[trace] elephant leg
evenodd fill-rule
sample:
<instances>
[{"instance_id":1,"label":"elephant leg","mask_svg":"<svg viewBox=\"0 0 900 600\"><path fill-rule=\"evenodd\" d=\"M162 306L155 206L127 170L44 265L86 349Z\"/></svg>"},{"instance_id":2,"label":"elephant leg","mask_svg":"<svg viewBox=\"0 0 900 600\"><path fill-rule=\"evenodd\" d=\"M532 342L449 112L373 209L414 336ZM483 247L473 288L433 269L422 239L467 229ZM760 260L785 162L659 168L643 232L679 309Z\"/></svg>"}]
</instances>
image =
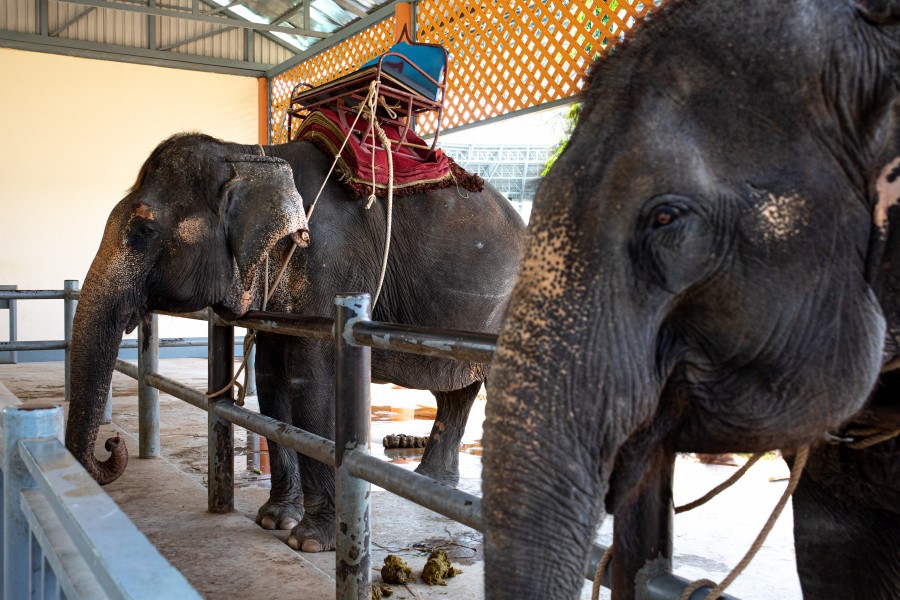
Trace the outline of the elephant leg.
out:
<instances>
[{"instance_id":1,"label":"elephant leg","mask_svg":"<svg viewBox=\"0 0 900 600\"><path fill-rule=\"evenodd\" d=\"M292 529L300 522L304 513L300 471L296 452L271 441L267 440L272 474L270 498L259 510L255 521L265 529ZM260 334L257 351L257 381L258 395L261 413L272 418L285 422L291 422L291 400L292 394L284 363L283 340Z\"/></svg>"},{"instance_id":2,"label":"elephant leg","mask_svg":"<svg viewBox=\"0 0 900 600\"><path fill-rule=\"evenodd\" d=\"M464 388L448 392L432 391L437 401L437 413L421 464L417 467L416 472L455 487L459 480L459 447L472 405L483 383L478 381Z\"/></svg>"},{"instance_id":3,"label":"elephant leg","mask_svg":"<svg viewBox=\"0 0 900 600\"><path fill-rule=\"evenodd\" d=\"M830 446L815 449L811 454L807 472L803 476L793 496L794 530L797 564L804 598L811 600L848 600L862 598L869 600L900 599L900 473L900 439L895 438L864 450Z\"/></svg>"},{"instance_id":4,"label":"elephant leg","mask_svg":"<svg viewBox=\"0 0 900 600\"><path fill-rule=\"evenodd\" d=\"M294 399L292 407L293 424L297 427L327 439L334 439L335 410L333 368L333 352L326 343L304 340L294 340L290 365L291 380L294 386ZM335 549L335 473L334 468L298 453L296 457L300 467L304 507L303 519L293 529L286 542L294 549L309 552L329 551Z\"/></svg>"}]
</instances>

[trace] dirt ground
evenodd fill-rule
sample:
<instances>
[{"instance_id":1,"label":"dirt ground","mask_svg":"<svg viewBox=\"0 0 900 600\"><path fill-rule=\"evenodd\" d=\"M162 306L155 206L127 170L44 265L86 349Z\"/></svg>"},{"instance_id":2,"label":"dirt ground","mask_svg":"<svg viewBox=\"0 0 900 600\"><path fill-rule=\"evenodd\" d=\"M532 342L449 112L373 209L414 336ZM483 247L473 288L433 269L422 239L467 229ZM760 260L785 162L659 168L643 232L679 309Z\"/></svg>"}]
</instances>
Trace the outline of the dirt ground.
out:
<instances>
[{"instance_id":1,"label":"dirt ground","mask_svg":"<svg viewBox=\"0 0 900 600\"><path fill-rule=\"evenodd\" d=\"M293 595L281 582L292 581L303 598L333 598L334 552L311 554L291 551L283 542L287 532L264 532L252 522L258 507L267 499L270 475L247 468L248 448L246 431L235 427L236 510L244 519L232 523L237 538L227 541L243 551L230 563L231 577L208 577L208 570L196 570L197 557L222 551L200 549L209 534L200 531L177 537L187 510L198 524L211 520L211 527L222 529L221 516L205 514L206 454L206 413L160 392L162 461L143 461L133 458L124 477L106 489L165 555L206 598L231 597L244 590L258 592L274 579L279 596ZM736 485L705 506L675 518L675 572L684 577L721 580L742 557L783 490L787 471L781 460L763 460ZM450 598L464 600L482 598L482 536L477 532L375 487L373 494L373 565L379 568L387 554L398 554L419 573L429 550L444 549L464 573L448 582L448 587L430 586L420 582L395 589L394 599ZM416 468L422 450L384 450L380 442L387 434L428 435L436 406L429 392L400 389L385 384L372 386L372 454L408 469ZM793 600L801 598L794 562L789 505L756 559L727 592L745 600ZM0 365L0 382L23 401L42 399L63 401L62 363L24 363L17 365ZM731 474L734 467L701 464L690 457L679 457L676 467L675 495L676 505L695 499ZM461 490L480 495L481 459L481 427L486 399L482 395L475 403L461 447ZM116 372L113 381L113 424L104 431L127 433L132 454L137 454L137 382ZM160 372L197 389L206 389L206 361L201 359L162 359ZM612 523L609 518L598 530L598 541L607 545L611 542ZM255 544L261 544L264 563L245 554ZM167 491L164 499L154 506L149 489ZM590 598L590 585L586 579L582 597ZM254 408L255 398L248 397L248 407ZM171 523L162 514L171 511ZM553 549L535 547L537 553Z\"/></svg>"}]
</instances>

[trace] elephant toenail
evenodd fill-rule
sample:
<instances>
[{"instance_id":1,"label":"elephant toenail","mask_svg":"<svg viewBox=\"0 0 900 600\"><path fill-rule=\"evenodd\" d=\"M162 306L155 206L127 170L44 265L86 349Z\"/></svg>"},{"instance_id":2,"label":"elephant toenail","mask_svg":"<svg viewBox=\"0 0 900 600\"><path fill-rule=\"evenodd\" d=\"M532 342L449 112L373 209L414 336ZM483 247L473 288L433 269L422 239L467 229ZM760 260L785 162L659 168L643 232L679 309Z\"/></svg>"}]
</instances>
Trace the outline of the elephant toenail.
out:
<instances>
[{"instance_id":1,"label":"elephant toenail","mask_svg":"<svg viewBox=\"0 0 900 600\"><path fill-rule=\"evenodd\" d=\"M283 517L279 523L279 529L284 530L290 530L299 524L296 518L290 517Z\"/></svg>"},{"instance_id":2,"label":"elephant toenail","mask_svg":"<svg viewBox=\"0 0 900 600\"><path fill-rule=\"evenodd\" d=\"M287 544L294 550L298 550L300 546L298 539L292 535L293 536L289 536L287 540Z\"/></svg>"},{"instance_id":3,"label":"elephant toenail","mask_svg":"<svg viewBox=\"0 0 900 600\"><path fill-rule=\"evenodd\" d=\"M274 519L268 516L262 518L260 525L264 528L268 530L272 530L276 529L276 525Z\"/></svg>"},{"instance_id":4,"label":"elephant toenail","mask_svg":"<svg viewBox=\"0 0 900 600\"><path fill-rule=\"evenodd\" d=\"M325 549L320 542L316 540L312 539L305 539L302 545L302 551L307 552L321 552Z\"/></svg>"}]
</instances>

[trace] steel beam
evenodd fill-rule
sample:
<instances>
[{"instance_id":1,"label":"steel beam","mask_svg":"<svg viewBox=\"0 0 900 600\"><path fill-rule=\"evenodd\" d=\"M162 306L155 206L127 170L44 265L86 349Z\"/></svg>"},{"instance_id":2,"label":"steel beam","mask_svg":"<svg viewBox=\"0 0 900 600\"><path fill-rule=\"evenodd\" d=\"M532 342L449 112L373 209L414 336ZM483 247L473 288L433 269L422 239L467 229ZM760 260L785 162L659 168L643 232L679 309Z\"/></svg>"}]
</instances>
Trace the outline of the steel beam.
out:
<instances>
[{"instance_id":1,"label":"steel beam","mask_svg":"<svg viewBox=\"0 0 900 600\"><path fill-rule=\"evenodd\" d=\"M166 51L197 41L218 35L235 29L235 26L227 26L222 28L212 31L196 35L170 44L160 47L159 50ZM252 35L252 31L247 30L248 34ZM252 62L252 57L247 60L247 62Z\"/></svg>"},{"instance_id":2,"label":"steel beam","mask_svg":"<svg viewBox=\"0 0 900 600\"><path fill-rule=\"evenodd\" d=\"M37 30L40 36L48 36L49 32L49 13L48 0L38 0L37 12L38 24Z\"/></svg>"},{"instance_id":3,"label":"steel beam","mask_svg":"<svg viewBox=\"0 0 900 600\"><path fill-rule=\"evenodd\" d=\"M82 41L8 31L0 31L0 46L31 51L47 52L70 56L106 60L114 60L131 63L247 76L258 78L264 76L269 65L261 63L248 63L244 61L214 58L167 52L163 51ZM51 298L62 298L58 293Z\"/></svg>"},{"instance_id":4,"label":"steel beam","mask_svg":"<svg viewBox=\"0 0 900 600\"><path fill-rule=\"evenodd\" d=\"M94 7L89 7L64 23L48 34L52 37L55 37L97 9Z\"/></svg>"},{"instance_id":5,"label":"steel beam","mask_svg":"<svg viewBox=\"0 0 900 600\"><path fill-rule=\"evenodd\" d=\"M293 57L267 70L264 76L271 78L281 74L308 59L336 45L370 27L394 15L396 2L404 0L398 0L383 6L365 17L353 22L337 32L316 43Z\"/></svg>"},{"instance_id":6,"label":"steel beam","mask_svg":"<svg viewBox=\"0 0 900 600\"><path fill-rule=\"evenodd\" d=\"M357 6L345 0L333 0L338 6L345 10L354 14L358 17L362 18L368 15L366 12Z\"/></svg>"},{"instance_id":7,"label":"steel beam","mask_svg":"<svg viewBox=\"0 0 900 600\"><path fill-rule=\"evenodd\" d=\"M148 14L146 17L147 23L148 49L152 50L156 50L158 46L157 39L157 17ZM156 8L157 6L156 0L148 0L148 7L152 8Z\"/></svg>"},{"instance_id":8,"label":"steel beam","mask_svg":"<svg viewBox=\"0 0 900 600\"><path fill-rule=\"evenodd\" d=\"M236 0L231 2L226 5L215 8L207 11L201 12L198 14L205 15L211 15L220 13L228 10L235 6L244 4L244 0Z\"/></svg>"},{"instance_id":9,"label":"steel beam","mask_svg":"<svg viewBox=\"0 0 900 600\"><path fill-rule=\"evenodd\" d=\"M288 42L269 32L258 32L263 36L270 41L294 53L298 51L297 47L288 43ZM246 21L246 19L229 9L227 9L221 13L232 19L242 21ZM192 0L192 5L196 8L192 8L192 12L199 13L199 0ZM210 0L203 0L203 4L212 8L219 6ZM306 22L305 26L309 26Z\"/></svg>"},{"instance_id":10,"label":"steel beam","mask_svg":"<svg viewBox=\"0 0 900 600\"><path fill-rule=\"evenodd\" d=\"M277 25L288 20L301 10L304 10L304 15L308 10L309 0L304 0L304 1L294 6L283 13L271 22L272 25ZM304 18L303 25L308 28L309 26L309 21Z\"/></svg>"},{"instance_id":11,"label":"steel beam","mask_svg":"<svg viewBox=\"0 0 900 600\"><path fill-rule=\"evenodd\" d=\"M62 2L124 11L192 21L206 22L206 23L235 25L244 28L263 31L322 38L328 38L330 33L292 27L277 26L240 19L224 19L214 16L208 16L201 14L157 8L140 4L128 4L106 0L57 0Z\"/></svg>"}]
</instances>

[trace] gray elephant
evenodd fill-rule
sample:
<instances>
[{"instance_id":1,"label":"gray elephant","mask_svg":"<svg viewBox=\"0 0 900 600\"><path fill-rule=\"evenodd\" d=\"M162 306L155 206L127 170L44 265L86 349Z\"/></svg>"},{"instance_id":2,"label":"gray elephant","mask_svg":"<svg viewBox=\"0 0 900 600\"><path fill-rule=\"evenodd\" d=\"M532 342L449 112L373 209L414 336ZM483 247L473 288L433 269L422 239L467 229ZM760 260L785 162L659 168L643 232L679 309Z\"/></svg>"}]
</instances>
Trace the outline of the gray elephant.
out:
<instances>
[{"instance_id":1,"label":"gray elephant","mask_svg":"<svg viewBox=\"0 0 900 600\"><path fill-rule=\"evenodd\" d=\"M595 65L580 120L568 146L539 188L526 239L525 254L493 366L485 427L484 492L487 598L575 598L582 586L595 527L604 513L625 514L673 453L813 449L794 502L798 566L806 598L900 598L900 465L897 438L856 449L866 425L897 434L900 386L888 371L899 366L900 334L900 1L687 0L666 5L611 57ZM627 547L634 530L616 528L616 546ZM852 438L852 447L823 445L840 437ZM634 590L618 589L615 598L634 598Z\"/></svg>"},{"instance_id":2,"label":"gray elephant","mask_svg":"<svg viewBox=\"0 0 900 600\"><path fill-rule=\"evenodd\" d=\"M386 227L386 207L382 201L366 211L365 201L354 201L336 177L329 180L308 224L304 215L328 173L330 159L307 141L262 148L226 143L201 134L183 134L162 142L145 162L131 191L112 210L97 254L85 280L75 318L72 346L72 397L65 445L102 484L115 479L125 467L124 448L114 439L106 444L114 453L106 461L97 461L92 453L122 331L134 329L152 310L189 311L209 306L228 319L259 307L266 272L270 286L295 240L306 246L294 252L282 282L271 290L267 310L309 316L331 316L335 294L362 291L374 293L379 278ZM483 193L460 192L455 186L394 200L392 244L381 296L374 309L373 319L419 326L497 332L505 314L523 246L524 224L509 202L487 184ZM332 440L334 433L333 347L332 343L259 333L256 364L260 406L262 413ZM468 413L488 370L488 366L374 350L372 360L373 380L432 391L439 404L433 430L418 472L453 485L458 481L458 447ZM259 510L256 521L266 528L293 529L288 544L311 552L334 548L334 470L271 442L272 488L269 501Z\"/></svg>"}]
</instances>

